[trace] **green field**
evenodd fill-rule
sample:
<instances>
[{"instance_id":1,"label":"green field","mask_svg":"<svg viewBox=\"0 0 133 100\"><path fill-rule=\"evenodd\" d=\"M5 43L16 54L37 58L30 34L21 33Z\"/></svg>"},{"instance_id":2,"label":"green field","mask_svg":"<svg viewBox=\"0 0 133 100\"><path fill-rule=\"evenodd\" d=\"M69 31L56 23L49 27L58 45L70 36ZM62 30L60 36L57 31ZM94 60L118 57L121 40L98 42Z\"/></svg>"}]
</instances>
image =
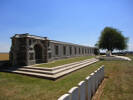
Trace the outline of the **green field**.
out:
<instances>
[{"instance_id":1,"label":"green field","mask_svg":"<svg viewBox=\"0 0 133 100\"><path fill-rule=\"evenodd\" d=\"M53 67L61 65L75 62L84 60L89 59L94 57L96 56L83 56L81 57L68 58L66 59L58 60L47 63L36 65L34 66L39 67Z\"/></svg>"},{"instance_id":2,"label":"green field","mask_svg":"<svg viewBox=\"0 0 133 100\"><path fill-rule=\"evenodd\" d=\"M133 61L130 62L128 61L101 61L84 68L74 72L59 79L55 81L48 80L44 79L35 78L26 76L8 73L2 72L0 72L0 100L58 100L56 99L65 93L74 86L76 86L80 81L85 79L88 75L99 67L104 64L105 66L105 76L108 76L108 78L106 78L106 82L104 88L103 87L103 92L100 98L100 100L133 100L133 75ZM130 56L132 59L133 60L133 56Z\"/></svg>"},{"instance_id":3,"label":"green field","mask_svg":"<svg viewBox=\"0 0 133 100\"><path fill-rule=\"evenodd\" d=\"M101 100L133 100L133 60L133 56L130 56L131 59L132 57L132 61L131 62L125 61L117 61L103 62L105 66L105 75L109 77L108 78L105 84L105 87L103 88L103 92L101 96Z\"/></svg>"}]
</instances>

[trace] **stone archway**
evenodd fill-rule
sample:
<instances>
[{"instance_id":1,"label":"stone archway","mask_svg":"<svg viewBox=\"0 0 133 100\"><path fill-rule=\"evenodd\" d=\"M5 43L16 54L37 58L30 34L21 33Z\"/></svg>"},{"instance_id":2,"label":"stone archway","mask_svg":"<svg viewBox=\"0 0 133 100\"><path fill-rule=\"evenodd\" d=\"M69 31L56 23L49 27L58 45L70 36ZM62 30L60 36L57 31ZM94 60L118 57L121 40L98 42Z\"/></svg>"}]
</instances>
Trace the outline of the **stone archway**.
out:
<instances>
[{"instance_id":1,"label":"stone archway","mask_svg":"<svg viewBox=\"0 0 133 100\"><path fill-rule=\"evenodd\" d=\"M41 63L43 58L42 55L43 55L42 50L43 52L42 47L40 44L37 44L34 46L35 58L36 63Z\"/></svg>"}]
</instances>

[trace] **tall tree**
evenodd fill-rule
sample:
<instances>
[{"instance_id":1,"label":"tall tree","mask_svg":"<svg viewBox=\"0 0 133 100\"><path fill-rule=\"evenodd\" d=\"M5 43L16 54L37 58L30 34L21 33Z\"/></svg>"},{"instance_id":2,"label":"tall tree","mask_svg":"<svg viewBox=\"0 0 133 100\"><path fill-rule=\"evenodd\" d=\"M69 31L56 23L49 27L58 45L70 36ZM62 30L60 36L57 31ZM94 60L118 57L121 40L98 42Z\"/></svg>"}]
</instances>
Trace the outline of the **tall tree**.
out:
<instances>
[{"instance_id":1,"label":"tall tree","mask_svg":"<svg viewBox=\"0 0 133 100\"><path fill-rule=\"evenodd\" d=\"M105 27L101 33L101 35L97 44L99 48L103 49L107 49L107 50L112 52L114 49L117 50L123 50L127 48L127 44L128 38L124 37L122 34L122 32L117 30L117 29L110 27Z\"/></svg>"}]
</instances>

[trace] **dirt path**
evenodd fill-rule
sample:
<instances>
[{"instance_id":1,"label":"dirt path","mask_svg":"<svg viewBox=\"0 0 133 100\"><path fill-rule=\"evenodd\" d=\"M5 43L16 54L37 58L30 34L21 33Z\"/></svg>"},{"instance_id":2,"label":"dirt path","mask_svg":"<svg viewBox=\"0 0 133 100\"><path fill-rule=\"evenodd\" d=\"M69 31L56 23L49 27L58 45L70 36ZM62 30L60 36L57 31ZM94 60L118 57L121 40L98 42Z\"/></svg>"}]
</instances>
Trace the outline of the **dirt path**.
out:
<instances>
[{"instance_id":1,"label":"dirt path","mask_svg":"<svg viewBox=\"0 0 133 100\"><path fill-rule=\"evenodd\" d=\"M107 78L104 78L104 79L97 90L92 99L93 100L100 100L101 95L102 97L103 89L107 80Z\"/></svg>"}]
</instances>

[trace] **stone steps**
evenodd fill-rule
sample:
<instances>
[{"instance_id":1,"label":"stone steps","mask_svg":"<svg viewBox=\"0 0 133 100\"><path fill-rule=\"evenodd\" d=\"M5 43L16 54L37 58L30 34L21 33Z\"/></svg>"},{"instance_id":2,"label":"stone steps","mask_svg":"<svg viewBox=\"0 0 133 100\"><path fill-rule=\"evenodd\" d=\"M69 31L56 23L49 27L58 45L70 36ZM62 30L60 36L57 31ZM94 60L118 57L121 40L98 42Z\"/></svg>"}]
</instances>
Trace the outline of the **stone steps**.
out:
<instances>
[{"instance_id":1,"label":"stone steps","mask_svg":"<svg viewBox=\"0 0 133 100\"><path fill-rule=\"evenodd\" d=\"M14 73L26 75L37 77L44 78L53 79L53 80L63 76L70 73L74 71L82 68L86 66L94 63L100 60L96 59L92 58L93 59L90 59L78 62L67 64L60 66L58 67L60 68L54 67L56 68L48 68L51 70L47 70L47 68L40 68L40 67L38 68L34 67L36 68L32 67L32 68L28 66L29 67L25 67L14 69L13 68L7 69L2 70L4 71Z\"/></svg>"},{"instance_id":2,"label":"stone steps","mask_svg":"<svg viewBox=\"0 0 133 100\"><path fill-rule=\"evenodd\" d=\"M64 72L63 72L56 74L56 78L58 78L65 75L75 71L82 68L86 66L94 63L98 61L92 61L94 62L87 63L83 65L81 65L72 69L67 70Z\"/></svg>"},{"instance_id":3,"label":"stone steps","mask_svg":"<svg viewBox=\"0 0 133 100\"><path fill-rule=\"evenodd\" d=\"M52 71L57 69L61 69L65 67L70 66L81 63L87 61L92 61L96 59L94 58L89 59L85 60L72 63L62 65L55 67L52 68L40 67L26 66L22 67L24 68L33 69L43 70Z\"/></svg>"},{"instance_id":4,"label":"stone steps","mask_svg":"<svg viewBox=\"0 0 133 100\"><path fill-rule=\"evenodd\" d=\"M5 69L7 70L2 70L4 71L13 73L26 75L31 76L42 78L44 78L53 79L53 75L43 74L34 72L30 72L24 71L15 70Z\"/></svg>"},{"instance_id":5,"label":"stone steps","mask_svg":"<svg viewBox=\"0 0 133 100\"><path fill-rule=\"evenodd\" d=\"M63 66L63 67L59 69L55 69L51 71L46 71L48 70L43 69L39 70L41 69L35 69L23 68L16 69L18 70L25 71L34 72L46 74L53 74L51 75L56 74L58 73L66 70L71 69L78 66L91 62L93 60L87 60L89 61L86 61L82 62L84 61L74 64L70 65L69 63L69 66Z\"/></svg>"}]
</instances>

